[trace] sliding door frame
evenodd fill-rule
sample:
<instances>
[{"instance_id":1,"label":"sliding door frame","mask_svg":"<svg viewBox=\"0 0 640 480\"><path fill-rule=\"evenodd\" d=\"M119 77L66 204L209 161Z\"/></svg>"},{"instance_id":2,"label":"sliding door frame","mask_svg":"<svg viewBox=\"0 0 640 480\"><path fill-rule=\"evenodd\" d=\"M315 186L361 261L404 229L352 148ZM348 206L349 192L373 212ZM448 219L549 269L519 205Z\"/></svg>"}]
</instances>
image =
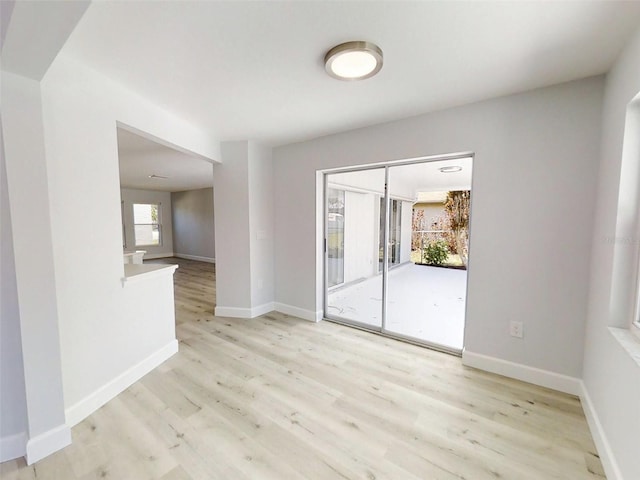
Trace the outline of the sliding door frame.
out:
<instances>
[{"instance_id":1,"label":"sliding door frame","mask_svg":"<svg viewBox=\"0 0 640 480\"><path fill-rule=\"evenodd\" d=\"M461 356L464 348L459 350L413 337L392 332L386 329L387 311L388 279L389 267L388 263L389 253L388 245L389 237L390 208L391 197L389 191L389 171L392 167L468 158L475 160L475 155L472 151L450 154L420 157L416 158L332 169L322 171L323 177L323 190L322 194L323 208L323 295L323 319L329 321L376 333L381 335L454 355ZM384 200L384 237L382 283L381 327L379 327L329 314L328 310L329 306L328 299L329 292L328 281L328 208L327 196L328 192L328 177L333 174L340 173L347 173L372 170L381 168L385 169ZM471 243L471 221L469 227L469 251ZM471 189L470 212L473 199L473 185ZM465 296L468 297L468 274ZM466 308L465 310L465 330L466 328Z\"/></svg>"}]
</instances>

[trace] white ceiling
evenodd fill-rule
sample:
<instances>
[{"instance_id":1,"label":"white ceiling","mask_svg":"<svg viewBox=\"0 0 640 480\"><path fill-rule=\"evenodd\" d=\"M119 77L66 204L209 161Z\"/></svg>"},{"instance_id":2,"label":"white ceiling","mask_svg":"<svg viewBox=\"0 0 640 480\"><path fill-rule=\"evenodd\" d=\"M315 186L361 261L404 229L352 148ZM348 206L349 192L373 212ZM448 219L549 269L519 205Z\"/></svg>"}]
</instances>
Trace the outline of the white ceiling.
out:
<instances>
[{"instance_id":1,"label":"white ceiling","mask_svg":"<svg viewBox=\"0 0 640 480\"><path fill-rule=\"evenodd\" d=\"M122 129L118 127L118 149L121 187L126 188L175 192L213 187L213 165L205 160L190 156ZM149 178L153 174L168 177L167 179Z\"/></svg>"},{"instance_id":2,"label":"white ceiling","mask_svg":"<svg viewBox=\"0 0 640 480\"><path fill-rule=\"evenodd\" d=\"M640 2L295 2L93 2L61 51L111 77L167 109L213 132L221 140L251 139L279 145L580 78L606 72L640 20ZM327 76L321 60L328 49L347 40L367 40L378 44L384 50L384 67L376 77L360 82L342 82Z\"/></svg>"}]
</instances>

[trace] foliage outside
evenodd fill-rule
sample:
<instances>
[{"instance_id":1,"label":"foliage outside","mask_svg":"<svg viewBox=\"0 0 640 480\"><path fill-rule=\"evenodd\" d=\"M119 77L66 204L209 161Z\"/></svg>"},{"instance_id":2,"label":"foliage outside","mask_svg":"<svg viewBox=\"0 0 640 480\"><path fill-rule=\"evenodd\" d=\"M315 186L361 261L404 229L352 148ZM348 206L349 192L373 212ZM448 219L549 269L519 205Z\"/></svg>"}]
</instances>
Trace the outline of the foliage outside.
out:
<instances>
[{"instance_id":1,"label":"foliage outside","mask_svg":"<svg viewBox=\"0 0 640 480\"><path fill-rule=\"evenodd\" d=\"M150 210L152 223L156 224L160 223L158 221L158 205L150 205Z\"/></svg>"},{"instance_id":2,"label":"foliage outside","mask_svg":"<svg viewBox=\"0 0 640 480\"><path fill-rule=\"evenodd\" d=\"M449 191L444 202L444 215L432 218L428 221L423 210L415 210L412 219L412 251L417 253L419 259L418 262L424 261L425 251L435 242L442 242L446 245L449 255L442 264L460 264L466 267L468 258L468 236L470 201L470 191L464 191Z\"/></svg>"},{"instance_id":3,"label":"foliage outside","mask_svg":"<svg viewBox=\"0 0 640 480\"><path fill-rule=\"evenodd\" d=\"M429 243L423 250L423 262L428 265L442 265L447 259L449 255L449 251L446 242L442 240L438 240Z\"/></svg>"},{"instance_id":4,"label":"foliage outside","mask_svg":"<svg viewBox=\"0 0 640 480\"><path fill-rule=\"evenodd\" d=\"M464 190L462 191L449 191L444 206L450 228L454 237L457 252L466 267L468 260L468 237L470 206L470 190Z\"/></svg>"}]
</instances>

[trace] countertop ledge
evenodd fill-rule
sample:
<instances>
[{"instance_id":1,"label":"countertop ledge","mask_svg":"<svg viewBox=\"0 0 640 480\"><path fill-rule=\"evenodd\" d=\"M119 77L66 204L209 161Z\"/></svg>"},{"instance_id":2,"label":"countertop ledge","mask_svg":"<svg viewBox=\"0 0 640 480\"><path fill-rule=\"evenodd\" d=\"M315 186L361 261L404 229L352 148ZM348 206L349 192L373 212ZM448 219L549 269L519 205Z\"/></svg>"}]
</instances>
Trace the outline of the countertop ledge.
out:
<instances>
[{"instance_id":1,"label":"countertop ledge","mask_svg":"<svg viewBox=\"0 0 640 480\"><path fill-rule=\"evenodd\" d=\"M124 264L124 272L125 276L121 279L124 288L124 286L133 282L143 281L155 277L167 275L172 275L178 267L178 265L154 264Z\"/></svg>"},{"instance_id":2,"label":"countertop ledge","mask_svg":"<svg viewBox=\"0 0 640 480\"><path fill-rule=\"evenodd\" d=\"M629 329L623 328L609 327L609 330L613 336L623 348L631 357L640 368L640 338L635 335Z\"/></svg>"}]
</instances>

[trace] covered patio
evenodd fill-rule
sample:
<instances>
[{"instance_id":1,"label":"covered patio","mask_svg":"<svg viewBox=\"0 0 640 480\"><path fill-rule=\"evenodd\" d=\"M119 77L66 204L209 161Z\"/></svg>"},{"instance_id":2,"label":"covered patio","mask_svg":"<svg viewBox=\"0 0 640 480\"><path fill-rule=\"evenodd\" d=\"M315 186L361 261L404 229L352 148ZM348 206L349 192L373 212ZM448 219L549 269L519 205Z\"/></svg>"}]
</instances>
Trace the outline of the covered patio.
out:
<instances>
[{"instance_id":1,"label":"covered patio","mask_svg":"<svg viewBox=\"0 0 640 480\"><path fill-rule=\"evenodd\" d=\"M433 344L460 351L463 347L467 270L418 265L408 262L390 270L388 280L388 299L386 331L412 337ZM328 314L373 327L380 327L382 320L382 275L377 275L367 279L351 282L329 290L328 295Z\"/></svg>"}]
</instances>

